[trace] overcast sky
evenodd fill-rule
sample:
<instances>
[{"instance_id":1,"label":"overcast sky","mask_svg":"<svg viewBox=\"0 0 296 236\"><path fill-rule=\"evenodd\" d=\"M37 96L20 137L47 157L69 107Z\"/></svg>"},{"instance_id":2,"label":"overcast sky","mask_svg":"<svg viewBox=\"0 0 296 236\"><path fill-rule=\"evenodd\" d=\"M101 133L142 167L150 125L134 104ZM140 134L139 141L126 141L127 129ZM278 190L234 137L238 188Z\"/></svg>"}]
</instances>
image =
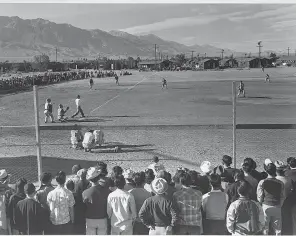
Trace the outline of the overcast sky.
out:
<instances>
[{"instance_id":1,"label":"overcast sky","mask_svg":"<svg viewBox=\"0 0 296 236\"><path fill-rule=\"evenodd\" d=\"M257 51L256 45L259 40L263 40L263 50L281 50L286 51L289 46L295 53L296 47L296 5L264 4L150 4L43 4L8 4L0 3L0 15L5 16L18 16L26 19L41 18L60 23L67 23L85 29L120 30L128 32L132 34L145 34L152 33L162 38L188 45L200 44L198 45L208 44L223 48L233 49L239 51Z\"/></svg>"}]
</instances>

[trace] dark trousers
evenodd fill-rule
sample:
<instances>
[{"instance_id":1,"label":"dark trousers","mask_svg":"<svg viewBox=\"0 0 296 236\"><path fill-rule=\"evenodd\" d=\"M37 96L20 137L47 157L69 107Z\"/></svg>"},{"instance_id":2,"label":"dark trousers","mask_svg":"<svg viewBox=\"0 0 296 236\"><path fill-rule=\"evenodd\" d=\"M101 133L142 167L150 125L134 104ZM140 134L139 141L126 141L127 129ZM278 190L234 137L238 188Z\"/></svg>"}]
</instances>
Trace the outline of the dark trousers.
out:
<instances>
[{"instance_id":1,"label":"dark trousers","mask_svg":"<svg viewBox=\"0 0 296 236\"><path fill-rule=\"evenodd\" d=\"M52 227L51 231L53 235L72 235L73 233L73 225L69 222L70 223L59 225L52 225Z\"/></svg>"},{"instance_id":2,"label":"dark trousers","mask_svg":"<svg viewBox=\"0 0 296 236\"><path fill-rule=\"evenodd\" d=\"M206 235L226 235L227 233L226 225L226 221L224 220L213 220L205 219L204 222L204 228L203 228L205 236Z\"/></svg>"},{"instance_id":3,"label":"dark trousers","mask_svg":"<svg viewBox=\"0 0 296 236\"><path fill-rule=\"evenodd\" d=\"M82 106L78 106L77 111L72 117L74 117L78 115L80 113L83 118L85 116L83 111L81 107Z\"/></svg>"},{"instance_id":4,"label":"dark trousers","mask_svg":"<svg viewBox=\"0 0 296 236\"><path fill-rule=\"evenodd\" d=\"M148 235L149 233L149 228L148 228L141 222L139 222L135 221L133 227L133 234L136 235Z\"/></svg>"}]
</instances>

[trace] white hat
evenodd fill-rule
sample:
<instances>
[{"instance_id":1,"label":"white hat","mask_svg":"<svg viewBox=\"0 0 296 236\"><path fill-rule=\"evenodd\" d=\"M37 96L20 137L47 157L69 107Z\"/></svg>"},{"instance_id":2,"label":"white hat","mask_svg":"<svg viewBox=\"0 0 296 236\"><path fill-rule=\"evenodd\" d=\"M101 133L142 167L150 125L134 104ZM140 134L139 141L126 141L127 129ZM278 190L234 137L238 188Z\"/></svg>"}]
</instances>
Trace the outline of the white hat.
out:
<instances>
[{"instance_id":1,"label":"white hat","mask_svg":"<svg viewBox=\"0 0 296 236\"><path fill-rule=\"evenodd\" d=\"M134 175L134 171L130 170L132 169L126 169L128 170L124 171L123 175L125 179L132 179Z\"/></svg>"},{"instance_id":2,"label":"white hat","mask_svg":"<svg viewBox=\"0 0 296 236\"><path fill-rule=\"evenodd\" d=\"M100 175L101 174L101 170L94 167L90 167L87 172L87 174L86 179L89 180L90 180Z\"/></svg>"},{"instance_id":3,"label":"white hat","mask_svg":"<svg viewBox=\"0 0 296 236\"><path fill-rule=\"evenodd\" d=\"M151 185L152 189L156 194L160 195L166 192L168 188L168 185L165 179L161 178L156 178L152 181Z\"/></svg>"},{"instance_id":4,"label":"white hat","mask_svg":"<svg viewBox=\"0 0 296 236\"><path fill-rule=\"evenodd\" d=\"M1 169L3 170L0 170L0 181L8 177L9 176L10 176L5 169Z\"/></svg>"},{"instance_id":5,"label":"white hat","mask_svg":"<svg viewBox=\"0 0 296 236\"><path fill-rule=\"evenodd\" d=\"M268 158L264 160L266 161L263 163L267 166L269 164L274 163Z\"/></svg>"},{"instance_id":6,"label":"white hat","mask_svg":"<svg viewBox=\"0 0 296 236\"><path fill-rule=\"evenodd\" d=\"M288 167L281 161L277 160L278 161L274 161L276 162L274 163L277 169L284 169Z\"/></svg>"},{"instance_id":7,"label":"white hat","mask_svg":"<svg viewBox=\"0 0 296 236\"><path fill-rule=\"evenodd\" d=\"M212 171L212 164L208 161L203 161L200 166L201 171L204 173L208 173Z\"/></svg>"}]
</instances>

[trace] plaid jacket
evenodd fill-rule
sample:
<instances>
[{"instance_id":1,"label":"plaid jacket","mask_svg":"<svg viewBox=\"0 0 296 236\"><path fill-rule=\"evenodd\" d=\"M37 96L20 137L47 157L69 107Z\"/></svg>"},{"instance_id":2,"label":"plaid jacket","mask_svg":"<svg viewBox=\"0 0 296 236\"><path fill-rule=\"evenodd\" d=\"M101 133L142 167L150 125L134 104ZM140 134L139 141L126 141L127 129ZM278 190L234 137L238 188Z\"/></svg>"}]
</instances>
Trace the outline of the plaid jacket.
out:
<instances>
[{"instance_id":1,"label":"plaid jacket","mask_svg":"<svg viewBox=\"0 0 296 236\"><path fill-rule=\"evenodd\" d=\"M201 226L202 218L201 210L202 202L202 193L199 191L188 187L184 187L176 192L175 192L173 196L175 201L176 201L178 209L178 224L181 225L197 226Z\"/></svg>"}]
</instances>

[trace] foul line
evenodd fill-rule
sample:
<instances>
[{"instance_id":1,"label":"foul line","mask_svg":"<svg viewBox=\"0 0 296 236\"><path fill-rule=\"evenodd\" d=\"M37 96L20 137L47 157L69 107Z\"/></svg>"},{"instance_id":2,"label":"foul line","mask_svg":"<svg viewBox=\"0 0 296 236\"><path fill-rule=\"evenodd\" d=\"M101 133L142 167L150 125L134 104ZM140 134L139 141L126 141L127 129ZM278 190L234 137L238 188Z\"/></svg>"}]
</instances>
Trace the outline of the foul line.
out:
<instances>
[{"instance_id":1,"label":"foul line","mask_svg":"<svg viewBox=\"0 0 296 236\"><path fill-rule=\"evenodd\" d=\"M108 100L104 103L98 107L92 110L89 114L90 114L99 109L107 104L120 96L121 94L126 92L132 89L138 85L139 84L146 80L152 78L150 77L144 77L144 79L136 83L136 84L129 88L123 91L123 92ZM156 75L156 73L155 73L150 76Z\"/></svg>"}]
</instances>

